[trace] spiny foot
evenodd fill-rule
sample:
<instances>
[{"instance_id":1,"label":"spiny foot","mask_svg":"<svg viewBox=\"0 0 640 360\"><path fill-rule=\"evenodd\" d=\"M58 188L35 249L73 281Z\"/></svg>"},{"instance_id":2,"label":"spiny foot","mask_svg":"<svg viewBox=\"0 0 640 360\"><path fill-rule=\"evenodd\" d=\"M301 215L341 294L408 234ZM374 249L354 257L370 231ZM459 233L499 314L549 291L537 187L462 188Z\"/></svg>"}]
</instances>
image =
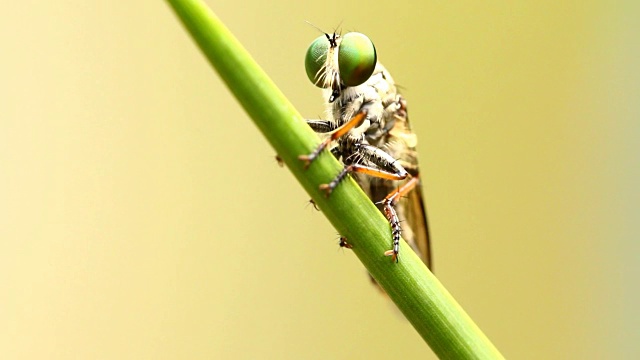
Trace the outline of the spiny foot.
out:
<instances>
[{"instance_id":1,"label":"spiny foot","mask_svg":"<svg viewBox=\"0 0 640 360\"><path fill-rule=\"evenodd\" d=\"M310 165L315 158L309 155L301 155L297 157L299 158L298 159L304 163L303 166L303 167L305 170L309 168Z\"/></svg>"},{"instance_id":2,"label":"spiny foot","mask_svg":"<svg viewBox=\"0 0 640 360\"><path fill-rule=\"evenodd\" d=\"M324 191L327 198L330 196L334 188L329 184L322 184L319 186L319 190Z\"/></svg>"},{"instance_id":3,"label":"spiny foot","mask_svg":"<svg viewBox=\"0 0 640 360\"><path fill-rule=\"evenodd\" d=\"M398 253L393 250L387 250L389 251L385 251L384 255L386 256L390 256L392 257L392 261L398 263Z\"/></svg>"}]
</instances>

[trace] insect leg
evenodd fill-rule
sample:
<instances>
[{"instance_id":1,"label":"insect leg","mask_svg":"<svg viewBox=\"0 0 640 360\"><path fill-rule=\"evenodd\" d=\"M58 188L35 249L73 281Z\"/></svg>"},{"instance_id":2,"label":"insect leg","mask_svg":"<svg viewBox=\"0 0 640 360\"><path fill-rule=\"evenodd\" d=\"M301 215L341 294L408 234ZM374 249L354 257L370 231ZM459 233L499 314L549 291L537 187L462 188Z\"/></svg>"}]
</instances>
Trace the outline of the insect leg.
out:
<instances>
[{"instance_id":1,"label":"insect leg","mask_svg":"<svg viewBox=\"0 0 640 360\"><path fill-rule=\"evenodd\" d=\"M384 211L384 213L390 224L392 229L393 245L393 249L389 250L384 253L385 256L391 256L393 261L398 262L398 258L400 242L401 230L400 224L395 207L400 198L404 196L416 187L419 181L419 177L412 177L411 179L398 189L388 194L382 202Z\"/></svg>"},{"instance_id":2,"label":"insect leg","mask_svg":"<svg viewBox=\"0 0 640 360\"><path fill-rule=\"evenodd\" d=\"M307 124L311 127L314 132L319 133L328 133L335 130L338 126L333 122L329 120L307 119L306 120Z\"/></svg>"},{"instance_id":3,"label":"insect leg","mask_svg":"<svg viewBox=\"0 0 640 360\"><path fill-rule=\"evenodd\" d=\"M352 129L361 123L365 118L367 114L366 110L362 110L347 122L341 126L336 129L329 137L322 141L318 147L311 153L307 155L301 155L297 158L304 162L304 169L308 168L309 166L330 143L348 133ZM313 129L314 125L309 124Z\"/></svg>"},{"instance_id":4,"label":"insect leg","mask_svg":"<svg viewBox=\"0 0 640 360\"><path fill-rule=\"evenodd\" d=\"M320 190L325 191L327 198L343 179L350 173L361 173L380 178L391 180L402 180L409 176L407 172L397 160L381 149L367 144L354 144L354 151L360 157L375 166L370 166L358 163L345 166L341 172L329 183L320 185Z\"/></svg>"},{"instance_id":5,"label":"insect leg","mask_svg":"<svg viewBox=\"0 0 640 360\"><path fill-rule=\"evenodd\" d=\"M389 250L384 253L385 256L392 256L392 261L398 263L398 258L399 248L401 236L402 231L397 213L394 207L385 202L384 207L384 213L391 227L392 233L392 239L393 249Z\"/></svg>"}]
</instances>

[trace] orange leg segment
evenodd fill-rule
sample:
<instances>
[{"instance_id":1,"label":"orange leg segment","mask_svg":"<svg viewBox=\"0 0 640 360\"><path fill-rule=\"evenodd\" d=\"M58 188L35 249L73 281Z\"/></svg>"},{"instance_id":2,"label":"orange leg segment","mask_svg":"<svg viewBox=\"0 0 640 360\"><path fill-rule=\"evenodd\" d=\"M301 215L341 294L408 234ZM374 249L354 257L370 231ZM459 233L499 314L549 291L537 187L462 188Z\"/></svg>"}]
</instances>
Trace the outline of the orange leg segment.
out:
<instances>
[{"instance_id":1,"label":"orange leg segment","mask_svg":"<svg viewBox=\"0 0 640 360\"><path fill-rule=\"evenodd\" d=\"M304 168L307 169L310 165L329 144L339 138L348 133L352 129L359 125L365 118L367 114L367 110L362 110L347 122L333 132L329 137L322 141L318 147L311 153L307 155L301 155L297 158L304 162Z\"/></svg>"}]
</instances>

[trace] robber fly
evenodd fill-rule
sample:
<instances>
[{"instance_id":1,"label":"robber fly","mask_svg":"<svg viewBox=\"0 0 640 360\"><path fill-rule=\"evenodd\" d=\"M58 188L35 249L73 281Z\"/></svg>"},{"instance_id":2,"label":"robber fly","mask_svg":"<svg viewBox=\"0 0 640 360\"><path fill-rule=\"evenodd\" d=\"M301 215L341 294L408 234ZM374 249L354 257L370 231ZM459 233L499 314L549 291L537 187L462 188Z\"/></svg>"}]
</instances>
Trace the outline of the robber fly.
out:
<instances>
[{"instance_id":1,"label":"robber fly","mask_svg":"<svg viewBox=\"0 0 640 360\"><path fill-rule=\"evenodd\" d=\"M410 128L407 113L406 101L397 91L393 79L384 67L378 63L375 47L369 38L360 33L352 32L342 35L335 33L322 35L312 42L306 53L305 66L308 77L313 84L323 89L330 120L307 120L308 125L316 132L327 136L311 154L299 156L307 168L327 146L334 156L343 162L344 168L331 182L320 186L328 196L348 174L352 175L368 196L378 207L388 220L391 228L391 250L384 252L397 263L401 236L407 241L426 264L431 267L430 240L419 180L416 146L417 140Z\"/></svg>"}]
</instances>

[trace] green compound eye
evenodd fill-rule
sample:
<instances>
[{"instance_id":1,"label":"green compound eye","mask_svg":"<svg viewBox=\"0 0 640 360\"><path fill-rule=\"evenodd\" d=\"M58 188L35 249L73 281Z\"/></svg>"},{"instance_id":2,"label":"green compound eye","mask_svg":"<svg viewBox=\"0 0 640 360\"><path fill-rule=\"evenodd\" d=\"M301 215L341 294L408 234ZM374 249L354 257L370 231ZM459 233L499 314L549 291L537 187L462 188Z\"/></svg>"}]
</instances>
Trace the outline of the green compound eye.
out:
<instances>
[{"instance_id":1,"label":"green compound eye","mask_svg":"<svg viewBox=\"0 0 640 360\"><path fill-rule=\"evenodd\" d=\"M330 44L325 35L321 35L312 42L307 50L305 58L305 67L307 75L310 81L318 87L322 87L322 82L318 75L320 75L319 71L325 63Z\"/></svg>"},{"instance_id":2,"label":"green compound eye","mask_svg":"<svg viewBox=\"0 0 640 360\"><path fill-rule=\"evenodd\" d=\"M368 37L360 33L353 32L345 34L340 44L338 55L338 60L341 80L347 86L356 86L361 84L368 80L375 68L377 60L377 56L375 48L372 42Z\"/></svg>"}]
</instances>

